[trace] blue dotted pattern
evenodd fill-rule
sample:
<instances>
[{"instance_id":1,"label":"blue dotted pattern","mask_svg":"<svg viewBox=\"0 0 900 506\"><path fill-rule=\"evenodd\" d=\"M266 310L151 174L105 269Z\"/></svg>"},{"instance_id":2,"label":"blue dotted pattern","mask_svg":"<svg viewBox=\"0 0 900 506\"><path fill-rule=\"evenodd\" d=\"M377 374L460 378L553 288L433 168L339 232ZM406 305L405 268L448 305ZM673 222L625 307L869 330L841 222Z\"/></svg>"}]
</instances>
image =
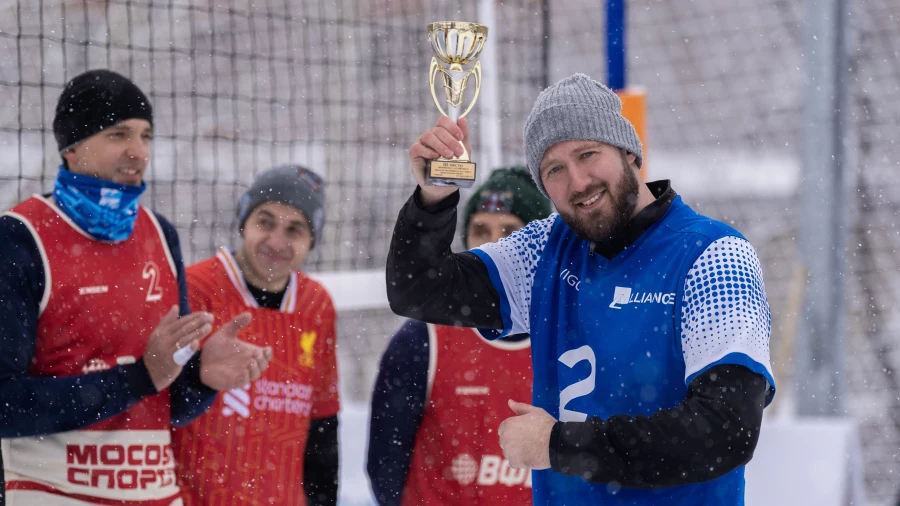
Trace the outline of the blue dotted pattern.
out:
<instances>
[{"instance_id":1,"label":"blue dotted pattern","mask_svg":"<svg viewBox=\"0 0 900 506\"><path fill-rule=\"evenodd\" d=\"M509 319L511 327L504 335L523 333L530 333L529 324L529 314L531 305L533 281L537 266L548 240L552 228L558 216L555 212L546 219L533 221L521 229L495 243L489 243L474 249L489 256L496 268L503 286L495 286L498 292L505 293L509 304Z\"/></svg>"},{"instance_id":2,"label":"blue dotted pattern","mask_svg":"<svg viewBox=\"0 0 900 506\"><path fill-rule=\"evenodd\" d=\"M769 347L771 316L765 293L761 267L757 254L747 240L729 235L719 239L710 244L693 265L685 279L681 321L681 343L686 369L685 380L732 354L745 355L765 368L771 383L772 379Z\"/></svg>"}]
</instances>

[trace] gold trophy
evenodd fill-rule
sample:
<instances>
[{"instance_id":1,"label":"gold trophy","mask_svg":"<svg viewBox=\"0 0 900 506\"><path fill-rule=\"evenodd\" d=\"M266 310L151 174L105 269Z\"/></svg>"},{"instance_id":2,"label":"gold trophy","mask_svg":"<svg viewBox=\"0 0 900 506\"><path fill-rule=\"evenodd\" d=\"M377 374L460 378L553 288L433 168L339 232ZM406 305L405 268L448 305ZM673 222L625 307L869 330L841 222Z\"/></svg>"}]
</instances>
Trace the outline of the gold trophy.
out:
<instances>
[{"instance_id":1,"label":"gold trophy","mask_svg":"<svg viewBox=\"0 0 900 506\"><path fill-rule=\"evenodd\" d=\"M456 122L470 111L477 100L481 85L481 69L480 62L476 62L470 70L465 70L463 66L475 61L483 48L489 30L486 26L469 22L450 21L431 23L427 28L429 40L436 55L432 59L429 74L430 90L435 103L441 114ZM453 186L468 188L474 185L476 173L476 164L469 160L469 154L463 145L464 152L461 156L449 159L440 158L427 162L425 174L425 184L431 186ZM463 97L469 78L475 76L474 94L470 104L461 114ZM446 110L442 105L435 91L435 80L439 73L445 94ZM450 66L446 68L438 64L438 59Z\"/></svg>"}]
</instances>

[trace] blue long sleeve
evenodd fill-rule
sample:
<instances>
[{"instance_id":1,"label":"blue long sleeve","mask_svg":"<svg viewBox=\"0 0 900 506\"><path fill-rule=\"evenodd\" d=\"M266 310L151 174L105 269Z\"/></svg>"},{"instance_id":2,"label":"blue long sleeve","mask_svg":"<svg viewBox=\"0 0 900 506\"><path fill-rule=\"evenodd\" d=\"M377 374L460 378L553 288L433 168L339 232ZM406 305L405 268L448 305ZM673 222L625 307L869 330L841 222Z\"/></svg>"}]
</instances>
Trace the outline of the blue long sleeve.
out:
<instances>
[{"instance_id":1,"label":"blue long sleeve","mask_svg":"<svg viewBox=\"0 0 900 506\"><path fill-rule=\"evenodd\" d=\"M429 361L429 341L426 324L409 319L393 336L381 360L372 399L367 466L368 475L378 504L382 506L399 506L407 479L412 454L417 434L425 409Z\"/></svg>"},{"instance_id":2,"label":"blue long sleeve","mask_svg":"<svg viewBox=\"0 0 900 506\"><path fill-rule=\"evenodd\" d=\"M170 403L171 423L175 426L183 426L205 412L215 401L216 391L203 384L200 378L200 353L193 357L170 387ZM154 213L161 227L175 264L179 290L179 298L180 314L184 316L190 313L187 285L183 258L181 254L180 243L176 229L161 215Z\"/></svg>"}]
</instances>

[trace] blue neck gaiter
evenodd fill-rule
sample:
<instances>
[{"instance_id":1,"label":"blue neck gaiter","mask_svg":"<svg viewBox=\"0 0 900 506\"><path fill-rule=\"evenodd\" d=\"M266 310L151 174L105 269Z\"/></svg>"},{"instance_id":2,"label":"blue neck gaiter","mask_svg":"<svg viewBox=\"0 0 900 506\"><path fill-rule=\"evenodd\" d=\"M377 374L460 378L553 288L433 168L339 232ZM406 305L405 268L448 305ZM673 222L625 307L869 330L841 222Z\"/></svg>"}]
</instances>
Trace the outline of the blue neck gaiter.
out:
<instances>
[{"instance_id":1,"label":"blue neck gaiter","mask_svg":"<svg viewBox=\"0 0 900 506\"><path fill-rule=\"evenodd\" d=\"M97 240L117 242L127 239L133 231L138 212L138 199L146 188L146 184L142 182L141 186L124 185L93 177L74 173L60 166L53 193L56 202L63 212L85 231Z\"/></svg>"}]
</instances>

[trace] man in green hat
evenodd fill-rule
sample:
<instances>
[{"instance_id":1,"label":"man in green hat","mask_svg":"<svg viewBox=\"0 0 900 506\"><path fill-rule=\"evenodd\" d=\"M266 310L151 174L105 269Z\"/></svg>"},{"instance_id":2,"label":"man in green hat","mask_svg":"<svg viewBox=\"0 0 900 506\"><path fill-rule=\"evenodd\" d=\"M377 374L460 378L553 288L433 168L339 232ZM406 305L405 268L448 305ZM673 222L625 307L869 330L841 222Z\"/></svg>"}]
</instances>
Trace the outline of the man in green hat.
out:
<instances>
[{"instance_id":1,"label":"man in green hat","mask_svg":"<svg viewBox=\"0 0 900 506\"><path fill-rule=\"evenodd\" d=\"M507 399L530 399L532 379L529 335L521 334L494 341L483 339L475 329L434 325L409 319L393 337L383 356L373 395L367 469L377 501L382 506L408 504L531 504L531 473L512 469L502 456L494 428L508 415ZM466 206L463 220L464 242L467 249L501 240L533 220L543 219L551 213L550 201L540 193L526 167L496 169L487 181L473 193Z\"/></svg>"}]
</instances>

